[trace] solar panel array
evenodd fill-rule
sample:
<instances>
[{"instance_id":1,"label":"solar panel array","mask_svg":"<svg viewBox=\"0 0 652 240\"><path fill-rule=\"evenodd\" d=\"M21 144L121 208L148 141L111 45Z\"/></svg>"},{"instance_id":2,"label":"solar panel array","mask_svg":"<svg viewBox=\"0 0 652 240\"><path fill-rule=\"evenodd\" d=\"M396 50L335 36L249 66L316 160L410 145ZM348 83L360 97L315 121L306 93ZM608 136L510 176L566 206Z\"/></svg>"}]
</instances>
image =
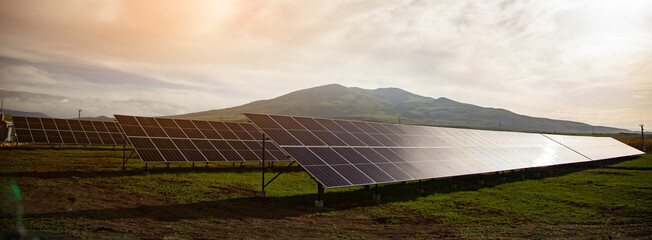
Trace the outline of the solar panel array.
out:
<instances>
[{"instance_id":1,"label":"solar panel array","mask_svg":"<svg viewBox=\"0 0 652 240\"><path fill-rule=\"evenodd\" d=\"M255 114L245 114L251 121L272 139L310 174L327 188L375 184L475 174L589 161L590 159L543 135L537 134L416 126L316 118Z\"/></svg>"},{"instance_id":2,"label":"solar panel array","mask_svg":"<svg viewBox=\"0 0 652 240\"><path fill-rule=\"evenodd\" d=\"M563 145L592 160L599 160L643 154L643 152L638 150L610 137L588 137L576 136L560 135L542 134L545 136Z\"/></svg>"},{"instance_id":3,"label":"solar panel array","mask_svg":"<svg viewBox=\"0 0 652 240\"><path fill-rule=\"evenodd\" d=\"M252 124L180 119L135 116L115 115L117 119L135 150L144 162L232 162L261 161L263 133L257 130ZM267 141L265 145L265 161L285 161L289 158L271 141Z\"/></svg>"},{"instance_id":4,"label":"solar panel array","mask_svg":"<svg viewBox=\"0 0 652 240\"><path fill-rule=\"evenodd\" d=\"M119 125L115 122L94 121L71 119L63 119L47 118L31 117L13 116L13 121L16 132L18 142L46 144L60 144L83 145L123 145L125 140Z\"/></svg>"}]
</instances>

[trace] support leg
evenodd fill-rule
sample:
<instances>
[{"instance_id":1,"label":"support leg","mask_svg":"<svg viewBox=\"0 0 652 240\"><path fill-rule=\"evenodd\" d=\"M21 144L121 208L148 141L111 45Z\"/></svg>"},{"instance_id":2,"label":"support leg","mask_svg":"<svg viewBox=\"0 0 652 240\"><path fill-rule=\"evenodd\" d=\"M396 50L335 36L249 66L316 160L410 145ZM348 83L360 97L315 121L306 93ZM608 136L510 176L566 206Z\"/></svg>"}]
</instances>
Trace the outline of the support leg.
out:
<instances>
[{"instance_id":1,"label":"support leg","mask_svg":"<svg viewBox=\"0 0 652 240\"><path fill-rule=\"evenodd\" d=\"M315 202L315 207L318 208L322 208L323 206L323 199L324 189L322 184L318 182L317 184L318 190L317 195L317 199Z\"/></svg>"},{"instance_id":2,"label":"support leg","mask_svg":"<svg viewBox=\"0 0 652 240\"><path fill-rule=\"evenodd\" d=\"M126 156L126 144L127 143L123 144L123 164L122 168L123 172L125 170Z\"/></svg>"},{"instance_id":3,"label":"support leg","mask_svg":"<svg viewBox=\"0 0 652 240\"><path fill-rule=\"evenodd\" d=\"M424 193L424 189L422 187L421 180L418 180L418 186L417 193L422 194Z\"/></svg>"},{"instance_id":4,"label":"support leg","mask_svg":"<svg viewBox=\"0 0 652 240\"><path fill-rule=\"evenodd\" d=\"M456 189L457 191L457 185L454 177L450 180L452 181L451 184L451 188L450 186L451 190L455 191Z\"/></svg>"},{"instance_id":5,"label":"support leg","mask_svg":"<svg viewBox=\"0 0 652 240\"><path fill-rule=\"evenodd\" d=\"M372 196L372 200L375 202L379 202L381 198L379 193L378 190L378 185L376 184L374 188L375 193Z\"/></svg>"},{"instance_id":6,"label":"support leg","mask_svg":"<svg viewBox=\"0 0 652 240\"><path fill-rule=\"evenodd\" d=\"M264 133L263 135L262 154L262 166L261 171L262 175L261 190L258 194L259 197L264 197L266 196L265 187L265 159L264 154L265 148L265 144ZM317 203L314 204L317 206Z\"/></svg>"}]
</instances>

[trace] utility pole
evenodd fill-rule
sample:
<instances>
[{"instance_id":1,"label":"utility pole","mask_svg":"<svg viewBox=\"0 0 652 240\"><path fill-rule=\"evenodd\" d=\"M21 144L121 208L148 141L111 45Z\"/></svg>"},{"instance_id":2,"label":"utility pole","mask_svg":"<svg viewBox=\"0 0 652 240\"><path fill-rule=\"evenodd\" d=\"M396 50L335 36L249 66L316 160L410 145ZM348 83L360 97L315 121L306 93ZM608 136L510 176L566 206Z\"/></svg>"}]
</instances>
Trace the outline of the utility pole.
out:
<instances>
[{"instance_id":1,"label":"utility pole","mask_svg":"<svg viewBox=\"0 0 652 240\"><path fill-rule=\"evenodd\" d=\"M645 145L644 129L644 124L641 123L639 126L641 127L641 131L642 147L642 151L645 152L646 152Z\"/></svg>"},{"instance_id":2,"label":"utility pole","mask_svg":"<svg viewBox=\"0 0 652 240\"><path fill-rule=\"evenodd\" d=\"M78 109L78 120L80 120L82 109L80 109L82 108Z\"/></svg>"},{"instance_id":3,"label":"utility pole","mask_svg":"<svg viewBox=\"0 0 652 240\"><path fill-rule=\"evenodd\" d=\"M399 124L401 124L401 117L399 114L398 119Z\"/></svg>"},{"instance_id":4,"label":"utility pole","mask_svg":"<svg viewBox=\"0 0 652 240\"><path fill-rule=\"evenodd\" d=\"M1 118L0 121L4 121L4 98L2 98L0 106L0 114Z\"/></svg>"}]
</instances>

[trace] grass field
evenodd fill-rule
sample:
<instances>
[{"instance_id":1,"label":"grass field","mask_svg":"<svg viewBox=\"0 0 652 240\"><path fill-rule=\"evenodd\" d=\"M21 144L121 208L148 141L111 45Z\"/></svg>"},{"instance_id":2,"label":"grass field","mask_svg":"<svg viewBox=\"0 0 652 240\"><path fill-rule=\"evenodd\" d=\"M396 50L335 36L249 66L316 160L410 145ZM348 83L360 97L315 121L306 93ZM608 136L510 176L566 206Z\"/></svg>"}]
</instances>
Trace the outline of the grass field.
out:
<instances>
[{"instance_id":1,"label":"grass field","mask_svg":"<svg viewBox=\"0 0 652 240\"><path fill-rule=\"evenodd\" d=\"M20 189L24 208L23 225L30 236L39 236L43 239L94 238L125 239L210 239L220 238L243 239L293 239L314 238L337 239L453 239L515 238L592 239L625 238L652 239L652 158L649 154L639 157L606 161L587 165L576 165L481 176L486 184L478 185L479 176L423 181L424 194L417 194L418 183L413 182L384 185L379 188L382 199L379 203L372 202L373 189L358 187L326 190L323 209L315 209L316 183L299 167L291 167L266 188L268 198L255 197L260 188L261 176L259 164L253 163L233 166L229 163L192 166L188 164L175 165L149 164L147 171L140 160L130 160L125 171L121 169L122 152L100 149L33 147L33 148L0 148L0 180L4 193L0 223L3 232L13 229L16 197L12 195L11 182L15 182ZM269 180L288 163L280 162L265 177ZM450 189L454 180L458 189Z\"/></svg>"}]
</instances>

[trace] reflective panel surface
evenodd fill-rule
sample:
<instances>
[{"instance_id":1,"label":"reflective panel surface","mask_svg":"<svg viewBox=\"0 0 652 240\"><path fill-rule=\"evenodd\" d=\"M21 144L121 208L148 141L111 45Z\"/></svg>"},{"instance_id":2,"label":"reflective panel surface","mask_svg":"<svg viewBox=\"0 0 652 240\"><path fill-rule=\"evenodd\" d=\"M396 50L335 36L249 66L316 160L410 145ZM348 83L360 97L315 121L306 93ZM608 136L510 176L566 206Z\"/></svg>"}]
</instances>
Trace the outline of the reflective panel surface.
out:
<instances>
[{"instance_id":1,"label":"reflective panel surface","mask_svg":"<svg viewBox=\"0 0 652 240\"><path fill-rule=\"evenodd\" d=\"M607 159L625 156L630 156L642 154L644 153L637 149L633 148L621 143L621 142L610 137L587 137L575 136L559 135L545 134L543 135L567 147L572 149L581 154L593 160L598 160Z\"/></svg>"},{"instance_id":2,"label":"reflective panel surface","mask_svg":"<svg viewBox=\"0 0 652 240\"><path fill-rule=\"evenodd\" d=\"M289 159L272 140L266 140L264 153L262 142L263 133L257 130L252 124L244 123L229 123L209 121L135 116L115 115L120 125L124 129L128 139L131 143L143 162L229 162L262 161L263 154L266 161L284 161Z\"/></svg>"},{"instance_id":3,"label":"reflective panel surface","mask_svg":"<svg viewBox=\"0 0 652 240\"><path fill-rule=\"evenodd\" d=\"M126 139L116 122L93 121L72 119L43 118L14 116L13 119L16 130L18 142L46 144L90 145L107 145L111 146L122 145Z\"/></svg>"},{"instance_id":4,"label":"reflective panel surface","mask_svg":"<svg viewBox=\"0 0 652 240\"><path fill-rule=\"evenodd\" d=\"M291 158L299 163L310 174L327 188L364 185L446 177L566 164L641 154L641 152L612 138L599 137L582 137L527 133L432 127L393 124L305 117L284 116L246 113L245 115L259 128L279 145Z\"/></svg>"}]
</instances>

